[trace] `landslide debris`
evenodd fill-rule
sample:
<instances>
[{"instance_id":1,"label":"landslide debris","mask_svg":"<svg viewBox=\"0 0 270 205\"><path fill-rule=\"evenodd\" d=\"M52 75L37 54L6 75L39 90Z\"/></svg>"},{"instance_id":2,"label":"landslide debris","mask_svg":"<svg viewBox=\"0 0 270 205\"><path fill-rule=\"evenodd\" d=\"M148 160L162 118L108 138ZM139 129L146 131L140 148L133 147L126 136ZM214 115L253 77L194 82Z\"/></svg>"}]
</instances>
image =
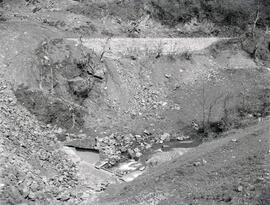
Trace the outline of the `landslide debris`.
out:
<instances>
[{"instance_id":1,"label":"landslide debris","mask_svg":"<svg viewBox=\"0 0 270 205\"><path fill-rule=\"evenodd\" d=\"M98 57L92 52L87 53L78 46L66 44L63 39L54 39L47 41L43 41L35 51L35 56L36 58L34 63L36 71L39 75L38 79L32 79L36 84L39 89L23 85L19 85L15 92L18 101L22 104L41 121L47 124L57 125L58 126L73 131L77 130L78 131L83 127L84 121L83 117L87 113L87 109L84 104L84 100L90 97L96 92L99 92L99 84L104 79L105 69L99 61Z\"/></svg>"}]
</instances>

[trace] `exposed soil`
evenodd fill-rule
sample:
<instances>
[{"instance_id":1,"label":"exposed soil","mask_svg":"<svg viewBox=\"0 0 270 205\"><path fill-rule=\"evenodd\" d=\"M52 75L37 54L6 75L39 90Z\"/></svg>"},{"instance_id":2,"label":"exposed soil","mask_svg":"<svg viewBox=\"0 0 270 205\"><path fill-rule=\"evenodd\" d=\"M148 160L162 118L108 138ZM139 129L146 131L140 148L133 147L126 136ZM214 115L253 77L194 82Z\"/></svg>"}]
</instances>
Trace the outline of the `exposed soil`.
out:
<instances>
[{"instance_id":1,"label":"exposed soil","mask_svg":"<svg viewBox=\"0 0 270 205\"><path fill-rule=\"evenodd\" d=\"M264 122L246 129L233 131L224 139L204 144L200 146L192 152L170 162L161 165L146 173L135 181L129 184L116 187L112 186L101 199L100 204L199 204L265 204L269 203L269 195L265 194L269 187L269 120L265 120Z\"/></svg>"},{"instance_id":2,"label":"exposed soil","mask_svg":"<svg viewBox=\"0 0 270 205\"><path fill-rule=\"evenodd\" d=\"M229 11L225 10L217 21L212 21L217 14L212 11L217 7L196 0L189 5L190 10L182 11L178 14L164 2L133 2L129 5L124 1L33 1L0 1L0 156L0 204L206 204L246 204L263 205L270 204L269 189L269 134L270 94L270 38L268 33L261 30L267 25L266 4L256 30L235 38L203 38L203 36L234 36L245 29L249 22L238 25L247 14L238 12L238 3L235 9L236 22L227 18ZM197 39L164 39L164 37L201 36ZM194 14L196 2L200 2L203 13ZM147 39L134 39L124 37L157 37L146 43Z\"/></svg>"}]
</instances>

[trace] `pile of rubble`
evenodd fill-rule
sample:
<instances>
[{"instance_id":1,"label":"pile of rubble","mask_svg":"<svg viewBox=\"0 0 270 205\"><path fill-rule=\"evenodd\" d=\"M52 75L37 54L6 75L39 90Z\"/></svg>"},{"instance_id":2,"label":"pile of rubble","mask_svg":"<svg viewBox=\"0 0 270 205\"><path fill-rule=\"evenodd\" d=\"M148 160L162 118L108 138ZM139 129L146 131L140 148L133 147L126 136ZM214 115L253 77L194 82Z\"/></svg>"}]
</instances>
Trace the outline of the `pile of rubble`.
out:
<instances>
[{"instance_id":1,"label":"pile of rubble","mask_svg":"<svg viewBox=\"0 0 270 205\"><path fill-rule=\"evenodd\" d=\"M142 135L125 134L115 133L105 137L97 139L96 149L98 149L101 155L101 158L103 161L102 165L109 168L115 165L120 162L124 161L128 159L134 159L138 161L144 154L148 152L152 149L154 145L158 144L162 144L166 141L170 141L171 136L169 133L165 133L157 137L147 130L145 130Z\"/></svg>"}]
</instances>

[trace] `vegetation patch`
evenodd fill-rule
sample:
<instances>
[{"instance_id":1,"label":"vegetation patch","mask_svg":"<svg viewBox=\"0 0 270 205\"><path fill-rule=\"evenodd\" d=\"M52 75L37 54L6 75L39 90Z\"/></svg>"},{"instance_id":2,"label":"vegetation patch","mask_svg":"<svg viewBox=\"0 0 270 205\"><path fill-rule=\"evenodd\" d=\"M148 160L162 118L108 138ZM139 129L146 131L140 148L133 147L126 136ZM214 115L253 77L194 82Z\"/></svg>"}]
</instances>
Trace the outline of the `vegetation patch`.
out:
<instances>
[{"instance_id":1,"label":"vegetation patch","mask_svg":"<svg viewBox=\"0 0 270 205\"><path fill-rule=\"evenodd\" d=\"M85 109L65 101L65 99L57 98L49 94L46 94L40 90L35 91L21 85L15 92L16 97L19 102L29 110L32 114L36 116L37 119L47 124L56 125L71 131L80 130L83 126L84 122L83 117L86 113Z\"/></svg>"}]
</instances>

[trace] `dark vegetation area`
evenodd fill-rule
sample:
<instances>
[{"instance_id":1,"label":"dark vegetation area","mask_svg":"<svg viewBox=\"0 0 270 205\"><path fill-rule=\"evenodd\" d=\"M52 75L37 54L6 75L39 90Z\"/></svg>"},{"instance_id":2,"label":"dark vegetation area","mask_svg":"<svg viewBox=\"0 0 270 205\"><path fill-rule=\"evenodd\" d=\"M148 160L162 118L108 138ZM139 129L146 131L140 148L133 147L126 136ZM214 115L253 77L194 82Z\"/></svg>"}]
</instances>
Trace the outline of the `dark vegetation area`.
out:
<instances>
[{"instance_id":1,"label":"dark vegetation area","mask_svg":"<svg viewBox=\"0 0 270 205\"><path fill-rule=\"evenodd\" d=\"M270 2L265 0L264 1L248 0L187 0L171 0L167 1L163 0L154 0L149 2L152 5L156 12L153 12L153 16L158 19L165 23L170 25L174 25L182 21L189 21L193 18L196 17L201 20L207 18L215 23L232 26L238 26L243 27L248 24L253 22L256 16L257 9L259 10L261 17L257 25L264 26L269 25L269 16Z\"/></svg>"},{"instance_id":2,"label":"dark vegetation area","mask_svg":"<svg viewBox=\"0 0 270 205\"><path fill-rule=\"evenodd\" d=\"M259 120L270 115L270 88L259 88L247 93L242 92L237 96L233 96L228 94L223 100L223 110L224 114L222 118L218 121L210 121L211 113L211 105L206 116L204 121L200 122L197 126L193 124L193 129L197 130L197 134L203 138L210 138L210 139L219 137L223 133L231 129L237 129L249 126L257 122L258 118ZM234 97L238 98L238 104L232 108L228 107L229 101Z\"/></svg>"},{"instance_id":3,"label":"dark vegetation area","mask_svg":"<svg viewBox=\"0 0 270 205\"><path fill-rule=\"evenodd\" d=\"M85 111L71 104L69 104L63 100L54 98L48 94L47 95L41 91L33 91L26 87L20 86L15 92L16 97L19 102L29 110L32 114L36 116L38 120L46 124L57 125L69 130L80 130L83 126L84 122L83 117L85 115Z\"/></svg>"},{"instance_id":4,"label":"dark vegetation area","mask_svg":"<svg viewBox=\"0 0 270 205\"><path fill-rule=\"evenodd\" d=\"M112 16L124 21L133 21L138 22L143 15L148 14L154 19L169 27L173 27L180 23L187 23L196 18L198 24L199 23L205 21L211 22L215 24L216 28L211 35L236 35L251 29L255 26L263 30L267 29L270 24L270 2L267 0L145 0L138 0L134 1L130 0L124 0L120 1L94 3L87 1L80 1L84 4L69 8L68 11L89 16L93 18L100 18L107 15Z\"/></svg>"}]
</instances>

